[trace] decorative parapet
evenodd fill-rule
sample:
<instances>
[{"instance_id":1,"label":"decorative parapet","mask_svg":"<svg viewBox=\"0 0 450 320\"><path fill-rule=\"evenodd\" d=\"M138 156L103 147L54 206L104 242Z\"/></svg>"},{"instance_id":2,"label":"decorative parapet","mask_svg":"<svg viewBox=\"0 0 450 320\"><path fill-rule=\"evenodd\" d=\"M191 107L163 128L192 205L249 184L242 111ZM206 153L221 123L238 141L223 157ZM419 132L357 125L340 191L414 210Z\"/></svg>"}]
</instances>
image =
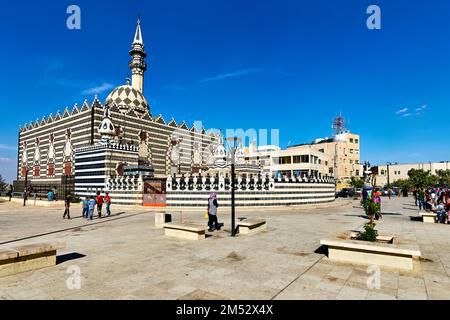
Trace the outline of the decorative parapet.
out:
<instances>
[{"instance_id":1,"label":"decorative parapet","mask_svg":"<svg viewBox=\"0 0 450 320\"><path fill-rule=\"evenodd\" d=\"M114 142L109 142L111 143L99 143L95 145L91 146L84 147L78 148L74 151L77 152L84 152L89 151L106 149L121 150L137 152L139 152L139 148L138 146L130 145L119 144Z\"/></svg>"},{"instance_id":2,"label":"decorative parapet","mask_svg":"<svg viewBox=\"0 0 450 320\"><path fill-rule=\"evenodd\" d=\"M143 181L142 176L122 176L124 177L108 178L106 180L106 191L112 192L117 191L139 191L143 190Z\"/></svg>"},{"instance_id":3,"label":"decorative parapet","mask_svg":"<svg viewBox=\"0 0 450 320\"><path fill-rule=\"evenodd\" d=\"M204 176L200 175L178 176L175 175L167 179L166 186L168 192L173 191L224 191L231 190L231 179L227 174L224 178L217 175L212 177L208 175ZM250 175L250 177L242 176L237 176L235 181L236 191L273 191L275 188L277 183L291 183L302 184L306 183L325 184L335 184L334 179L328 177L324 178L316 178L312 177L308 178L300 179L295 178L286 180L284 179L273 179L268 176L256 176Z\"/></svg>"}]
</instances>

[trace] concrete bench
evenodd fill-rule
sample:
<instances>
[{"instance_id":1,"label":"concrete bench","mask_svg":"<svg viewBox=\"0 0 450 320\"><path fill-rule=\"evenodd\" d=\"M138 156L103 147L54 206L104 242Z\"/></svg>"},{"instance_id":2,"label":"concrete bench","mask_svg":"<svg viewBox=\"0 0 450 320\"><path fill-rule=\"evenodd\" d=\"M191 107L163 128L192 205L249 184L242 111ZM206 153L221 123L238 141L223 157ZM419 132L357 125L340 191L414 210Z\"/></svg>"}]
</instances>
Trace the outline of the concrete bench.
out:
<instances>
[{"instance_id":1,"label":"concrete bench","mask_svg":"<svg viewBox=\"0 0 450 320\"><path fill-rule=\"evenodd\" d=\"M248 219L238 222L239 232L241 234L251 234L266 230L267 226L267 224L265 220L259 219Z\"/></svg>"},{"instance_id":2,"label":"concrete bench","mask_svg":"<svg viewBox=\"0 0 450 320\"><path fill-rule=\"evenodd\" d=\"M423 219L423 223L435 223L437 218L437 214L432 212L421 212L420 215L422 218Z\"/></svg>"},{"instance_id":3,"label":"concrete bench","mask_svg":"<svg viewBox=\"0 0 450 320\"><path fill-rule=\"evenodd\" d=\"M172 215L167 213L162 212L159 212L155 213L155 227L158 228L163 228L163 225L167 223L171 223L172 221Z\"/></svg>"},{"instance_id":4,"label":"concrete bench","mask_svg":"<svg viewBox=\"0 0 450 320\"><path fill-rule=\"evenodd\" d=\"M165 230L165 235L167 236L180 238L192 240L201 240L206 238L206 227L190 223L184 223L180 224L174 223L167 223L162 225Z\"/></svg>"},{"instance_id":5,"label":"concrete bench","mask_svg":"<svg viewBox=\"0 0 450 320\"><path fill-rule=\"evenodd\" d=\"M399 269L413 270L414 268L413 259L420 257L421 253L419 249L410 247L390 244L352 240L328 239L320 240L320 244L328 247L328 256L330 260L359 264L384 266Z\"/></svg>"},{"instance_id":6,"label":"concrete bench","mask_svg":"<svg viewBox=\"0 0 450 320\"><path fill-rule=\"evenodd\" d=\"M3 277L29 271L39 269L56 265L56 256L57 250L65 247L65 245L60 243L38 243L34 244L23 245L9 248L0 249L0 277Z\"/></svg>"}]
</instances>

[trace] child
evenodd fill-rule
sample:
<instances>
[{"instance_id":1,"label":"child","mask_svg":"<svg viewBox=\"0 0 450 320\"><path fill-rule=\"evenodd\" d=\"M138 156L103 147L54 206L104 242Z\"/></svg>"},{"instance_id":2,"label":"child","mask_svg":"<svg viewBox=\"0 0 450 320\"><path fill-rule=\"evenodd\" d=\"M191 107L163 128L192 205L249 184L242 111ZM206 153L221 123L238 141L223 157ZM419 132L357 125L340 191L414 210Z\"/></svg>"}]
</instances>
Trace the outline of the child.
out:
<instances>
[{"instance_id":1,"label":"child","mask_svg":"<svg viewBox=\"0 0 450 320\"><path fill-rule=\"evenodd\" d=\"M90 197L88 196L86 196L84 200L82 202L82 217L84 218L88 218L89 208L89 203Z\"/></svg>"},{"instance_id":2,"label":"child","mask_svg":"<svg viewBox=\"0 0 450 320\"><path fill-rule=\"evenodd\" d=\"M109 195L109 192L106 192L105 195L106 214L106 217L109 217L111 214L110 210L111 198Z\"/></svg>"},{"instance_id":3,"label":"child","mask_svg":"<svg viewBox=\"0 0 450 320\"><path fill-rule=\"evenodd\" d=\"M91 197L93 198L90 198L89 203L89 219L92 220L93 220L93 214L96 203L95 197Z\"/></svg>"}]
</instances>

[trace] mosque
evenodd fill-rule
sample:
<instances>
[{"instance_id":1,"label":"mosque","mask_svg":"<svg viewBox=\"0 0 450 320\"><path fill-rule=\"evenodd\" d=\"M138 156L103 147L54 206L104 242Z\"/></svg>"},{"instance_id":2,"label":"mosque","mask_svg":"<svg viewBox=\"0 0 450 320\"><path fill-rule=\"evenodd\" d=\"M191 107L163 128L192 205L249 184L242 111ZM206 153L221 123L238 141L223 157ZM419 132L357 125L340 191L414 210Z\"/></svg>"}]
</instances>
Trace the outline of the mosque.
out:
<instances>
[{"instance_id":1,"label":"mosque","mask_svg":"<svg viewBox=\"0 0 450 320\"><path fill-rule=\"evenodd\" d=\"M196 173L207 169L207 164L213 161L213 149L212 142L217 141L218 135L211 131L207 133L205 129L187 125L186 122L177 123L173 118L167 121L160 115L152 115L150 105L144 94L144 75L148 67L146 61L147 56L142 35L140 18L137 25L131 48L129 66L132 76L127 83L112 90L103 103L95 96L91 104L86 99L81 106L75 104L72 109L67 108L63 111L26 124L19 128L18 165L15 190L23 190L26 184L33 187L33 191L44 194L56 187L61 197L69 191L81 196L87 195L97 191L106 191L109 178L119 179L121 177L141 176L155 182L148 187L156 193L161 192L166 183L158 181L174 174ZM142 198L142 193L136 197Z\"/></svg>"}]
</instances>

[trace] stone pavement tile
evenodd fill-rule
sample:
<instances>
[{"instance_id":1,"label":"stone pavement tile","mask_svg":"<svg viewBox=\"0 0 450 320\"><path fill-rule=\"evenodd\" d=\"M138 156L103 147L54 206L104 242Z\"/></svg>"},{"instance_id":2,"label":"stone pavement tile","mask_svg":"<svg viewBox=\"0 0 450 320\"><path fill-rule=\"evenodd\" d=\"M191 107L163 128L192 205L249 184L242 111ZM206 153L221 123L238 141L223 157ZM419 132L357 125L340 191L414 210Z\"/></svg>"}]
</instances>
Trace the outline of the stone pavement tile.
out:
<instances>
[{"instance_id":1,"label":"stone pavement tile","mask_svg":"<svg viewBox=\"0 0 450 320\"><path fill-rule=\"evenodd\" d=\"M396 300L396 295L392 295L376 291L369 291L369 292L366 298L368 300Z\"/></svg>"},{"instance_id":2,"label":"stone pavement tile","mask_svg":"<svg viewBox=\"0 0 450 320\"><path fill-rule=\"evenodd\" d=\"M450 277L447 276L447 273L440 272L436 272L424 271L423 274L423 278L426 284L429 285L435 283L439 283L450 284Z\"/></svg>"},{"instance_id":3,"label":"stone pavement tile","mask_svg":"<svg viewBox=\"0 0 450 320\"><path fill-rule=\"evenodd\" d=\"M428 299L427 292L425 289L421 290L416 290L418 289L413 290L407 289L401 289L399 288L397 295L397 299L402 300L426 300Z\"/></svg>"},{"instance_id":4,"label":"stone pavement tile","mask_svg":"<svg viewBox=\"0 0 450 320\"><path fill-rule=\"evenodd\" d=\"M168 299L169 294L167 290L163 290L156 286L152 285L149 285L145 287L134 291L131 291L129 294L140 299L149 300L161 300Z\"/></svg>"},{"instance_id":5,"label":"stone pavement tile","mask_svg":"<svg viewBox=\"0 0 450 320\"><path fill-rule=\"evenodd\" d=\"M230 298L220 295L210 291L200 290L202 289L197 289L186 295L182 296L181 296L176 300L216 300L221 301L226 300L230 300Z\"/></svg>"},{"instance_id":6,"label":"stone pavement tile","mask_svg":"<svg viewBox=\"0 0 450 320\"><path fill-rule=\"evenodd\" d=\"M316 287L322 290L329 292L335 293L338 294L346 282L346 280L339 279L331 276L327 275L316 285Z\"/></svg>"},{"instance_id":7,"label":"stone pavement tile","mask_svg":"<svg viewBox=\"0 0 450 320\"><path fill-rule=\"evenodd\" d=\"M418 291L425 289L425 284L423 280L424 279L405 276L399 276L398 283L398 287L399 289L410 290L420 290Z\"/></svg>"},{"instance_id":8,"label":"stone pavement tile","mask_svg":"<svg viewBox=\"0 0 450 320\"><path fill-rule=\"evenodd\" d=\"M336 298L336 294L318 289L320 288L313 287L306 283L301 281L297 281L287 288L276 297L276 300L332 300Z\"/></svg>"},{"instance_id":9,"label":"stone pavement tile","mask_svg":"<svg viewBox=\"0 0 450 320\"><path fill-rule=\"evenodd\" d=\"M315 287L320 283L324 276L319 276L312 274L304 273L306 274L301 275L297 281L307 284L312 287Z\"/></svg>"},{"instance_id":10,"label":"stone pavement tile","mask_svg":"<svg viewBox=\"0 0 450 320\"><path fill-rule=\"evenodd\" d=\"M446 283L433 283L429 285L427 284L427 292L430 299L437 300L449 300L450 298L450 284Z\"/></svg>"},{"instance_id":11,"label":"stone pavement tile","mask_svg":"<svg viewBox=\"0 0 450 320\"><path fill-rule=\"evenodd\" d=\"M281 290L285 288L297 278L294 276L289 276L282 274L275 277L272 277L268 279L268 280L262 283L263 286L268 287L274 289Z\"/></svg>"},{"instance_id":12,"label":"stone pavement tile","mask_svg":"<svg viewBox=\"0 0 450 320\"><path fill-rule=\"evenodd\" d=\"M339 266L335 266L327 275L327 276L332 277L343 280L347 280L353 272L353 270L351 267Z\"/></svg>"},{"instance_id":13,"label":"stone pavement tile","mask_svg":"<svg viewBox=\"0 0 450 320\"><path fill-rule=\"evenodd\" d=\"M369 291L363 289L345 285L338 294L336 298L336 299L341 300L365 300L368 295Z\"/></svg>"}]
</instances>

